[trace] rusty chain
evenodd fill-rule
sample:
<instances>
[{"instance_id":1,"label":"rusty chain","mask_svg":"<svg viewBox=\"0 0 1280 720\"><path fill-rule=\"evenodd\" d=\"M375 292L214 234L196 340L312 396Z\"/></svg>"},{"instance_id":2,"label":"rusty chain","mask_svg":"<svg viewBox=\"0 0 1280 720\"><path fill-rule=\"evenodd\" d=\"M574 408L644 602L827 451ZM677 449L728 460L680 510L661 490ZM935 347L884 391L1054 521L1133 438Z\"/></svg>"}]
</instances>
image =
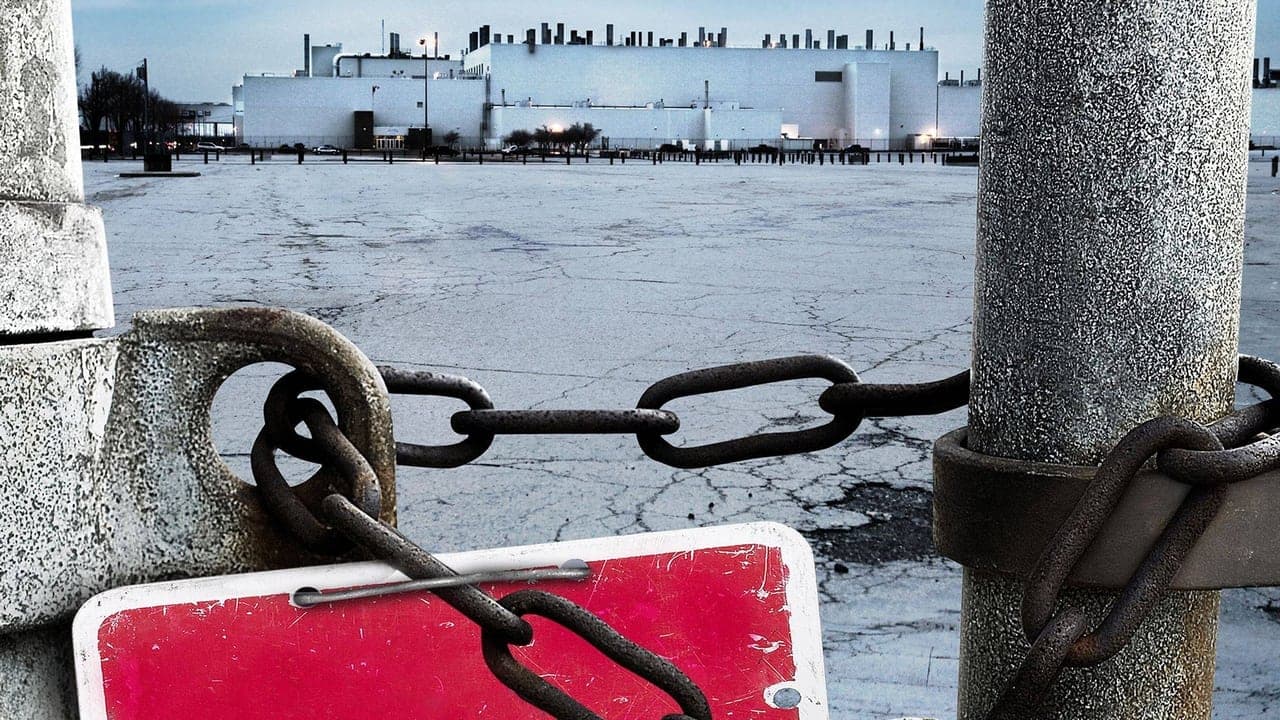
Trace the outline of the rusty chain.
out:
<instances>
[{"instance_id":1,"label":"rusty chain","mask_svg":"<svg viewBox=\"0 0 1280 720\"><path fill-rule=\"evenodd\" d=\"M1124 648L1168 590L1181 565L1222 506L1230 485L1280 468L1280 437L1261 434L1280 426L1280 365L1242 356L1239 381L1264 389L1274 398L1240 410L1209 426L1174 418L1153 419L1123 438L1099 467L1090 486L1029 577L1024 593L1022 624L1031 652L989 716L996 720L1024 717L1041 705L1062 669L1104 663ZM450 427L465 438L453 445L396 444L399 465L453 469L481 459L499 435L634 434L645 454L662 464L689 470L755 459L809 453L833 447L849 438L867 418L939 414L966 406L969 395L969 372L926 384L867 384L844 362L825 356L799 356L716 367L673 376L648 388L634 410L498 410L482 386L458 376L380 368L390 393L449 398L464 401L469 409L453 415ZM254 447L254 465L267 505L300 539L323 551L340 549L344 537L415 578L450 576L454 572L368 513L377 488L364 476L322 404L300 396L321 388L321 383L295 372L274 386L265 407L266 426ZM666 720L711 717L700 692L678 669L626 640L589 613L554 595L530 591L495 600L475 587L439 591L440 595L483 628L485 660L493 672L522 698L559 719L596 720L596 715L513 660L508 648L530 640L523 615L542 615L577 632L621 666L642 676L677 700L684 714ZM1084 612L1071 606L1055 612L1068 577L1114 511L1138 472L1155 458L1163 472L1192 489L1100 625L1091 630ZM680 417L664 407L674 400L804 379L820 379L831 383L817 403L831 418L825 425L798 431L763 433L695 447L679 447L666 439L680 431ZM305 460L338 467L351 484L324 500L321 523L288 489L273 464L276 449ZM298 425L307 425L311 438L297 434Z\"/></svg>"},{"instance_id":2,"label":"rusty chain","mask_svg":"<svg viewBox=\"0 0 1280 720\"><path fill-rule=\"evenodd\" d=\"M1246 355L1240 359L1239 381L1265 390L1273 399L1247 407L1209 426L1168 416L1151 420L1128 433L1105 458L1088 489L1042 555L1024 588L1020 622L1031 648L1021 668L1008 685L989 716L990 720L1013 720L1029 716L1042 705L1054 681L1065 667L1090 667L1105 662L1123 650L1167 592L1187 556L1222 508L1231 485L1280 467L1280 447L1275 436L1261 435L1280 426L1280 365ZM1067 578L1088 551L1142 467L1157 457L1161 471L1192 488L1097 628L1091 631L1083 610L1069 606L1055 614Z\"/></svg>"},{"instance_id":3,"label":"rusty chain","mask_svg":"<svg viewBox=\"0 0 1280 720\"><path fill-rule=\"evenodd\" d=\"M270 419L307 425L311 438L293 437L294 447L314 461L336 470L346 487L329 488L317 512L311 509L292 491L276 464L275 453L282 448L273 439L286 436L264 428L254 445L252 457L253 472L265 505L298 541L320 554L337 555L356 545L372 557L387 563L414 580L458 577L456 571L379 519L381 500L376 474L319 401L296 396L290 404L274 404L266 413ZM667 693L681 707L681 714L668 715L664 720L711 720L710 708L702 691L674 665L616 632L603 621L565 598L539 591L520 591L499 600L473 584L436 588L434 594L481 628L482 655L496 678L531 705L561 720L601 720L599 716L518 663L509 651L512 646L532 646L535 631L523 616L540 615L576 634L618 664ZM289 392L315 386L304 378L289 376L282 382Z\"/></svg>"}]
</instances>

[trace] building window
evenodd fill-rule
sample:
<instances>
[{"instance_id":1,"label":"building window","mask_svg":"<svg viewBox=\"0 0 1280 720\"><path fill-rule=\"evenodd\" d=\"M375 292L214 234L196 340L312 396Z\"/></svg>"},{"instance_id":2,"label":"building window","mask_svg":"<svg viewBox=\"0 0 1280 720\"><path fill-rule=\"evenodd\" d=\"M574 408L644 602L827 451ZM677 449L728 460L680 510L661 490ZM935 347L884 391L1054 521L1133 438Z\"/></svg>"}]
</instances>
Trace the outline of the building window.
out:
<instances>
[{"instance_id":1,"label":"building window","mask_svg":"<svg viewBox=\"0 0 1280 720\"><path fill-rule=\"evenodd\" d=\"M817 71L815 74L815 82L843 82L843 71Z\"/></svg>"},{"instance_id":2,"label":"building window","mask_svg":"<svg viewBox=\"0 0 1280 720\"><path fill-rule=\"evenodd\" d=\"M417 107L420 109L424 107L424 102L422 101L418 101L417 103Z\"/></svg>"}]
</instances>

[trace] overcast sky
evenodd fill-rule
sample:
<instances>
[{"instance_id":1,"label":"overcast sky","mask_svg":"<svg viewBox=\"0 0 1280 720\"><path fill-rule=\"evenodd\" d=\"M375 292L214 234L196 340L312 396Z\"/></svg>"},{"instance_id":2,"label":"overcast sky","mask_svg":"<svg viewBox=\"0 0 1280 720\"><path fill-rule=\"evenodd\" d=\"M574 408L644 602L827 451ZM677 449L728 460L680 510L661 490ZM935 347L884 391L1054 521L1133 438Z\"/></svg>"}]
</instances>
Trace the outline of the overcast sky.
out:
<instances>
[{"instance_id":1,"label":"overcast sky","mask_svg":"<svg viewBox=\"0 0 1280 720\"><path fill-rule=\"evenodd\" d=\"M286 73L302 65L302 34L310 32L315 43L342 43L347 51L380 52L380 22L385 19L388 32L400 32L407 45L429 32L441 33L441 52L455 52L464 46L471 30L486 22L504 34L518 35L546 20L602 33L605 23L616 23L620 31L647 30L673 37L686 30L695 35L699 26L730 28L730 45L754 45L767 33L802 33L809 27L824 41L828 27L850 35L852 44L861 44L866 28L876 29L878 43L886 41L890 30L896 31L901 43L918 41L919 26L926 27L926 44L939 49L942 71L971 73L981 65L982 0L770 0L618 0L589 4L576 0L545 0L535 4L505 0L362 0L72 0L77 41L82 50L84 74L103 65L126 72L145 56L150 60L152 85L167 96L179 101L230 101L230 89L243 75L267 72ZM1258 54L1280 58L1280 0L1259 0Z\"/></svg>"}]
</instances>

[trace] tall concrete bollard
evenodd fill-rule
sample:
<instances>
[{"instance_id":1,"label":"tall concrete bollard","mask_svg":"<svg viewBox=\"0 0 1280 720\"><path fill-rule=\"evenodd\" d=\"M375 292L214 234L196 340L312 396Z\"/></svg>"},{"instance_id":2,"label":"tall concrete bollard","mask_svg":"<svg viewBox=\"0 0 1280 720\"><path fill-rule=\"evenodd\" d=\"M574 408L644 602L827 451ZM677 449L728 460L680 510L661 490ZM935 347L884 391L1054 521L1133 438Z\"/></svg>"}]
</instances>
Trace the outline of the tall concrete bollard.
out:
<instances>
[{"instance_id":1,"label":"tall concrete bollard","mask_svg":"<svg viewBox=\"0 0 1280 720\"><path fill-rule=\"evenodd\" d=\"M1249 68L1255 28L1255 0L1152 0L1118 5L1107 0L1006 0L988 3L977 265L975 339L970 448L988 455L1063 464L1095 465L1123 434L1153 417L1170 414L1208 423L1231 410L1235 389L1250 105ZM1212 705L1218 601L1217 592L1179 592L1165 599L1124 652L1098 667L1064 672L1047 706L1028 720L1086 718L1125 720L1209 720ZM1020 583L970 571L964 582L959 703L960 720L982 719L1029 650L1019 623ZM1067 601L1087 608L1095 624L1114 594L1072 590ZM1167 72L1162 59L1180 57L1177 72ZM1048 154L1043 148L1067 146L1080 152Z\"/></svg>"},{"instance_id":2,"label":"tall concrete bollard","mask_svg":"<svg viewBox=\"0 0 1280 720\"><path fill-rule=\"evenodd\" d=\"M245 484L231 475L212 443L209 414L212 398L223 379L248 364L264 361L283 362L332 378L334 390L362 419L344 423L383 480L384 520L394 522L394 450L385 388L375 368L349 343L316 320L277 310L160 311L141 314L126 333L98 338L91 333L114 326L104 227L98 210L85 205L79 148L70 0L0 0L0 161L0 317L0 405L6 413L0 436L0 718L7 720L68 720L76 716L69 622L88 597L113 587L168 578L264 569L317 562L281 532Z\"/></svg>"}]
</instances>

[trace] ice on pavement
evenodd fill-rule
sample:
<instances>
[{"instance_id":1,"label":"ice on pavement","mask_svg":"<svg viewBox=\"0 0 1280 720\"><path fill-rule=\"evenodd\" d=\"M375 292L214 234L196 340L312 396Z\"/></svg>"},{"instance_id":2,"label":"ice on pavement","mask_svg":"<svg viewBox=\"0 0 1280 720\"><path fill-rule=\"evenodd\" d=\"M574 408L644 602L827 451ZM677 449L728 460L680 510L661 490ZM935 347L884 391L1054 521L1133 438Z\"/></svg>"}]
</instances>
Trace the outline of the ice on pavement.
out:
<instances>
[{"instance_id":1,"label":"ice on pavement","mask_svg":"<svg viewBox=\"0 0 1280 720\"><path fill-rule=\"evenodd\" d=\"M114 177L125 165L86 164L89 200L105 209L119 317L161 306L279 305L319 316L348 336L376 362L466 375L483 384L502 408L633 407L648 384L669 374L729 362L805 353L835 354L875 382L938 379L969 366L977 172L931 165L848 167L689 165L435 165L248 164L247 158L230 158L191 180L125 180ZM966 422L958 411L943 417L869 422L853 440L826 453L691 472L671 470L645 459L631 438L500 438L481 463L456 471L401 471L401 526L427 548L446 551L761 520L783 521L808 534L818 553L833 718L954 717L961 572L927 546L931 440ZM1216 718L1280 718L1280 681L1270 649L1280 645L1280 592L1231 590L1224 596ZM1280 225L1280 186L1259 161L1252 164L1242 347L1244 351L1280 359L1280 253L1274 228ZM821 421L816 384L796 384L676 402L683 442L705 442L768 429L788 429ZM271 374L250 369L218 401L215 437L232 465L242 471ZM449 442L449 403L396 400L397 435L410 442Z\"/></svg>"}]
</instances>

